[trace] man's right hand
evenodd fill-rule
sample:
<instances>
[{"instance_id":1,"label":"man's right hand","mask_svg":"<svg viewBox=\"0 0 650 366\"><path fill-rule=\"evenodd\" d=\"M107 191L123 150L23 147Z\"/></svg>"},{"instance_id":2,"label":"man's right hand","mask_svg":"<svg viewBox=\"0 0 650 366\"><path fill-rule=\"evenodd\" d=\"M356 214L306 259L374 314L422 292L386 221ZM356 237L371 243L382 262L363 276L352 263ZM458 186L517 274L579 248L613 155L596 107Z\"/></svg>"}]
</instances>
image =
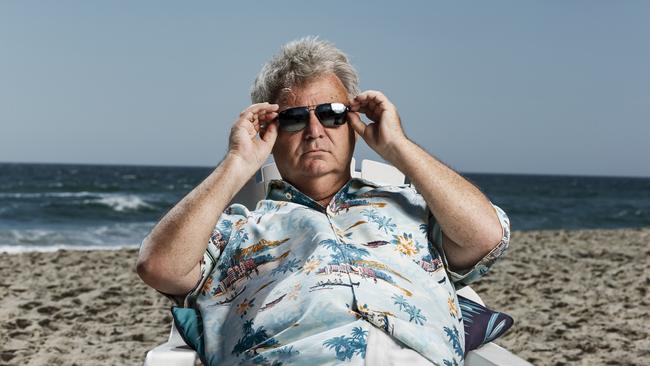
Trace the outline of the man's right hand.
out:
<instances>
[{"instance_id":1,"label":"man's right hand","mask_svg":"<svg viewBox=\"0 0 650 366\"><path fill-rule=\"evenodd\" d=\"M277 137L278 122L270 122L277 117L278 104L261 103L252 105L242 112L231 130L228 155L208 177L190 192L166 214L143 241L137 265L137 272L146 284L164 293L175 295L184 295L194 287L200 277L200 262L205 252L212 231L224 209L251 176L261 167L270 153ZM267 124L266 128L262 128L261 124Z\"/></svg>"},{"instance_id":2,"label":"man's right hand","mask_svg":"<svg viewBox=\"0 0 650 366\"><path fill-rule=\"evenodd\" d=\"M250 106L240 113L239 119L234 123L231 129L229 141L229 149L228 154L240 158L250 170L257 171L264 163L271 152L277 136L278 128L278 122L274 120L278 114L279 104L259 103Z\"/></svg>"}]
</instances>

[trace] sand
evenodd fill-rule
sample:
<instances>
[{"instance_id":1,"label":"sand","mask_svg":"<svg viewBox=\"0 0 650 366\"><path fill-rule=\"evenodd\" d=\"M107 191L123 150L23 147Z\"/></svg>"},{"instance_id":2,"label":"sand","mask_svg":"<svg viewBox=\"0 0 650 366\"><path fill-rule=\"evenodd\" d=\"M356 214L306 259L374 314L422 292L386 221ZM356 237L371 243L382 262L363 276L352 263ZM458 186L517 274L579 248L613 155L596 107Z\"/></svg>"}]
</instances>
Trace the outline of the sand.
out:
<instances>
[{"instance_id":1,"label":"sand","mask_svg":"<svg viewBox=\"0 0 650 366\"><path fill-rule=\"evenodd\" d=\"M647 290L650 284L650 228L642 229L514 232L508 255L483 279L473 287L490 307L511 314L515 319L515 326L496 342L537 365L646 365L650 356L650 328L647 323L650 313L650 298ZM170 327L170 301L142 283L134 272L137 251L124 249L113 251L60 251L52 253L0 254L0 365L141 365L146 351L165 341Z\"/></svg>"}]
</instances>

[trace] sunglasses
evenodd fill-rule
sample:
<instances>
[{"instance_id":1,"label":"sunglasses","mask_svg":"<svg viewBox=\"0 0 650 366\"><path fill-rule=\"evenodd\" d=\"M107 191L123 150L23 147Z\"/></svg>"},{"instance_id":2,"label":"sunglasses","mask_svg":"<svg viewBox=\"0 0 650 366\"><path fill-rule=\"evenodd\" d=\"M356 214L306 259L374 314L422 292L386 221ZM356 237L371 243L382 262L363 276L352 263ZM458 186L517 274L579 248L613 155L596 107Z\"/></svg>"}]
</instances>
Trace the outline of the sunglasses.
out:
<instances>
[{"instance_id":1,"label":"sunglasses","mask_svg":"<svg viewBox=\"0 0 650 366\"><path fill-rule=\"evenodd\" d=\"M279 122L279 129L283 131L292 132L300 131L306 127L309 122L310 116L310 111L314 110L317 117L321 124L326 127L336 127L346 123L345 114L351 109L343 103L325 103L312 107L300 107L290 108L279 112L277 118Z\"/></svg>"}]
</instances>

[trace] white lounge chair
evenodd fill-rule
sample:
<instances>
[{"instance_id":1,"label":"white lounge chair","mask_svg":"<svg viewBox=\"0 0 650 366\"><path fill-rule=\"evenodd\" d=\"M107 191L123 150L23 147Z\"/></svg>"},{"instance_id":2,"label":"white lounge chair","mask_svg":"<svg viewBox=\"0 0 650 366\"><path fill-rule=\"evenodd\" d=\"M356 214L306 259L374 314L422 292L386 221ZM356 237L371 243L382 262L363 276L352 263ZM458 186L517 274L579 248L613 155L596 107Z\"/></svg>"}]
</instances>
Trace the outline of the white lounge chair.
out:
<instances>
[{"instance_id":1,"label":"white lounge chair","mask_svg":"<svg viewBox=\"0 0 650 366\"><path fill-rule=\"evenodd\" d=\"M144 364L146 366L194 366L198 360L198 356L190 347L186 345L172 321L172 327L168 341L147 352ZM533 365L494 343L490 342L466 354L465 365L470 366L528 366ZM254 209L258 201L265 197L268 182L273 179L282 179L274 163L262 167L257 173L242 189L234 198L233 202L241 203L250 209ZM353 158L351 164L351 177L360 177L380 184L393 185L401 185L405 183L405 178L404 174L391 165L370 160L362 160L361 165L361 171L355 171L355 159ZM483 302L474 290L467 286L457 291L459 294L484 306Z\"/></svg>"}]
</instances>

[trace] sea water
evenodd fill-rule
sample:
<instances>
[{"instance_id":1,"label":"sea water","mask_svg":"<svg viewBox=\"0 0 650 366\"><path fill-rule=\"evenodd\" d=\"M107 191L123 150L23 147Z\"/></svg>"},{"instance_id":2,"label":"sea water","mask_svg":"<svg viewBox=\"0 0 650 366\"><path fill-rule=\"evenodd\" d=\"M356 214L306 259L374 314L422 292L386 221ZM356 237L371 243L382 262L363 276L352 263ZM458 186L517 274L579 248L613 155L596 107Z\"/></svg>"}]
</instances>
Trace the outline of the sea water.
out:
<instances>
[{"instance_id":1,"label":"sea water","mask_svg":"<svg viewBox=\"0 0 650 366\"><path fill-rule=\"evenodd\" d=\"M207 167L169 167L135 166L34 164L0 164L0 251L16 252L36 250L77 249L102 249L138 246L157 221L187 193L204 179L214 169ZM510 217L513 230L650 227L650 178L599 177L495 174L468 174L462 174L480 188L492 202L503 208Z\"/></svg>"}]
</instances>

